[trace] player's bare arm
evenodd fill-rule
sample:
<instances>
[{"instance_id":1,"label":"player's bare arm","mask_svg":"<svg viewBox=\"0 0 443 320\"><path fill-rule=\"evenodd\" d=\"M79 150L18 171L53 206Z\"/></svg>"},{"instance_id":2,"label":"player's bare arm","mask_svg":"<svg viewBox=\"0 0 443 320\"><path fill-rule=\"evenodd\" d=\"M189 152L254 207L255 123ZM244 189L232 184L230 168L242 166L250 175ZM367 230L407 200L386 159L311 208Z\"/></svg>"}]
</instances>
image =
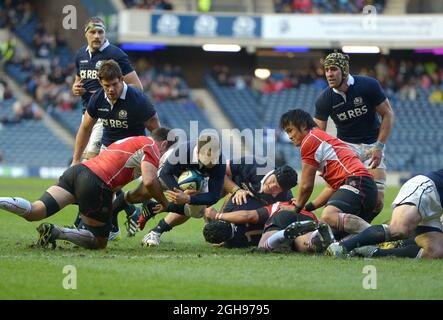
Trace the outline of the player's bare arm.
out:
<instances>
[{"instance_id":1,"label":"player's bare arm","mask_svg":"<svg viewBox=\"0 0 443 320\"><path fill-rule=\"evenodd\" d=\"M208 210L204 213L206 217L212 220L222 220L228 222L237 224L254 223L259 223L259 216L257 210L242 210L225 213L218 213L214 210Z\"/></svg>"},{"instance_id":2,"label":"player's bare arm","mask_svg":"<svg viewBox=\"0 0 443 320\"><path fill-rule=\"evenodd\" d=\"M306 163L302 163L302 169L301 180L299 184L299 189L295 204L297 207L302 208L304 207L311 195L314 187L315 178L317 169L313 166Z\"/></svg>"},{"instance_id":3,"label":"player's bare arm","mask_svg":"<svg viewBox=\"0 0 443 320\"><path fill-rule=\"evenodd\" d=\"M325 121L315 118L313 118L315 122L319 128L321 130L326 131L327 127L327 121Z\"/></svg>"},{"instance_id":4,"label":"player's bare arm","mask_svg":"<svg viewBox=\"0 0 443 320\"><path fill-rule=\"evenodd\" d=\"M143 185L148 192L150 196L154 198L163 208L168 208L168 202L163 192L163 189L157 177L157 168L151 163L146 161L142 161L141 165L142 177L142 181ZM142 201L146 199L145 197Z\"/></svg>"},{"instance_id":5,"label":"player's bare arm","mask_svg":"<svg viewBox=\"0 0 443 320\"><path fill-rule=\"evenodd\" d=\"M372 154L372 158L370 164L371 168L374 169L380 165L382 157L384 146L392 130L394 123L394 114L391 106L388 99L384 99L386 100L376 107L376 111L382 118L378 139L378 143L379 147L374 147Z\"/></svg>"},{"instance_id":6,"label":"player's bare arm","mask_svg":"<svg viewBox=\"0 0 443 320\"><path fill-rule=\"evenodd\" d=\"M160 121L158 117L158 115L157 113L154 115L146 121L145 121L144 125L146 129L147 129L151 132L156 129L160 127Z\"/></svg>"},{"instance_id":7,"label":"player's bare arm","mask_svg":"<svg viewBox=\"0 0 443 320\"><path fill-rule=\"evenodd\" d=\"M335 191L331 186L327 185L326 186L318 196L311 202L315 209L322 207L326 204L328 200L332 195Z\"/></svg>"},{"instance_id":8,"label":"player's bare arm","mask_svg":"<svg viewBox=\"0 0 443 320\"><path fill-rule=\"evenodd\" d=\"M382 118L382 119L379 136L378 137L378 141L383 142L381 143L386 143L387 140L392 130L394 123L394 113L388 99L386 99L386 100L376 107L376 111Z\"/></svg>"},{"instance_id":9,"label":"player's bare arm","mask_svg":"<svg viewBox=\"0 0 443 320\"><path fill-rule=\"evenodd\" d=\"M133 71L129 73L125 75L124 75L123 79L125 83L141 90L142 92L143 90L143 86L136 72L137 71Z\"/></svg>"},{"instance_id":10,"label":"player's bare arm","mask_svg":"<svg viewBox=\"0 0 443 320\"><path fill-rule=\"evenodd\" d=\"M83 153L85 149L91 135L94 125L97 121L97 119L90 116L87 110L84 115L83 120L78 130L76 137L73 158L71 165L74 165L80 162Z\"/></svg>"}]
</instances>

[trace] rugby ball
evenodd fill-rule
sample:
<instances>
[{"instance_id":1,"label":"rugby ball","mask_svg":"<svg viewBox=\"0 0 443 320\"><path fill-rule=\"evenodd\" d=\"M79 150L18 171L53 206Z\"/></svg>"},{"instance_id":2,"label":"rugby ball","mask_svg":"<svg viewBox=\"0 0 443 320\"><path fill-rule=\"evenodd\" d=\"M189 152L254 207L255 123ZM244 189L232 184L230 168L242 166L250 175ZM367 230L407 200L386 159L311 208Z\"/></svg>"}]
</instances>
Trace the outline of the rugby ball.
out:
<instances>
[{"instance_id":1,"label":"rugby ball","mask_svg":"<svg viewBox=\"0 0 443 320\"><path fill-rule=\"evenodd\" d=\"M187 170L182 173L179 177L177 181L178 184L181 190L185 191L186 190L194 190L201 191L204 181L204 177L194 170Z\"/></svg>"}]
</instances>

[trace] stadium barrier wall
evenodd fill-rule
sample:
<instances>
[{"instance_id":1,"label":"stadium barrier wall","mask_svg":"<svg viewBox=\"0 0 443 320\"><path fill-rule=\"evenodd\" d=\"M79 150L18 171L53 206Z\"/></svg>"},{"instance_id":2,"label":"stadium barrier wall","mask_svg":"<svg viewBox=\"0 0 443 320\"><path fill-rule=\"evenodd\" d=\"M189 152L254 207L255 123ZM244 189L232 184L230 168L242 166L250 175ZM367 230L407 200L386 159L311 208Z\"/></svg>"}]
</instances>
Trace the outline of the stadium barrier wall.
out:
<instances>
[{"instance_id":1,"label":"stadium barrier wall","mask_svg":"<svg viewBox=\"0 0 443 320\"><path fill-rule=\"evenodd\" d=\"M443 14L394 16L372 14L350 15L339 14L330 15L276 14L271 15L225 14L192 14L169 12L160 13L141 10L124 10L119 13L119 42L160 43L172 45L201 45L207 43L228 43L246 46L250 45L258 47L281 46L302 46L312 48L323 48L336 47L344 45L374 45L387 48L407 49L441 47L443 40Z\"/></svg>"},{"instance_id":2,"label":"stadium barrier wall","mask_svg":"<svg viewBox=\"0 0 443 320\"><path fill-rule=\"evenodd\" d=\"M33 177L49 179L52 178L59 178L62 174L68 167L38 167L16 166L0 166L0 177L7 178L22 178Z\"/></svg>"}]
</instances>

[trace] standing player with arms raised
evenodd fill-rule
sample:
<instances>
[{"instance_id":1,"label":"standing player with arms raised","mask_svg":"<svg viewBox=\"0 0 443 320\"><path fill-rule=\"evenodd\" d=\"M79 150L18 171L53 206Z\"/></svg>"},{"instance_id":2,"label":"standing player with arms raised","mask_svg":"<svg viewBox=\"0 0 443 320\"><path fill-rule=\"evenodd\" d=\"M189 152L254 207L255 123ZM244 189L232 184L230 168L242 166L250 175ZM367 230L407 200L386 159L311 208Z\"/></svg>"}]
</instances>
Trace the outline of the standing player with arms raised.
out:
<instances>
[{"instance_id":1,"label":"standing player with arms raised","mask_svg":"<svg viewBox=\"0 0 443 320\"><path fill-rule=\"evenodd\" d=\"M386 166L384 156L385 145L393 127L394 115L389 101L377 80L367 76L353 76L349 74L349 56L335 51L326 57L323 64L329 88L325 89L317 99L315 105L316 109L314 119L320 129L326 131L328 116L333 120L337 128L337 137L348 144L370 171L377 185L378 193L377 204L374 211L374 217L380 213L383 208L386 176Z\"/></svg>"}]
</instances>

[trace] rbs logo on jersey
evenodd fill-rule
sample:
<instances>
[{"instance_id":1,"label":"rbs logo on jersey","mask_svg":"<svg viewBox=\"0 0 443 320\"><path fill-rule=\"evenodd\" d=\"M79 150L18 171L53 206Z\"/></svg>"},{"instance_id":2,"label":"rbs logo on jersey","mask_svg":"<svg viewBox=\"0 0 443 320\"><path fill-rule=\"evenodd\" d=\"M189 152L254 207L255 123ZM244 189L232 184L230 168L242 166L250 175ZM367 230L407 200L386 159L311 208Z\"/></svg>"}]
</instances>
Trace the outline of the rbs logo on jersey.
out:
<instances>
[{"instance_id":1,"label":"rbs logo on jersey","mask_svg":"<svg viewBox=\"0 0 443 320\"><path fill-rule=\"evenodd\" d=\"M367 113L368 111L366 105L361 106L363 107L359 107L340 113L337 114L338 120L343 121L349 120L350 119L359 117Z\"/></svg>"},{"instance_id":2,"label":"rbs logo on jersey","mask_svg":"<svg viewBox=\"0 0 443 320\"><path fill-rule=\"evenodd\" d=\"M103 126L109 126L112 128L124 129L128 129L128 121L124 121L112 119L102 119L103 123Z\"/></svg>"},{"instance_id":3,"label":"rbs logo on jersey","mask_svg":"<svg viewBox=\"0 0 443 320\"><path fill-rule=\"evenodd\" d=\"M96 70L80 70L80 75L81 79L95 79L99 78L97 76L98 71Z\"/></svg>"}]
</instances>

